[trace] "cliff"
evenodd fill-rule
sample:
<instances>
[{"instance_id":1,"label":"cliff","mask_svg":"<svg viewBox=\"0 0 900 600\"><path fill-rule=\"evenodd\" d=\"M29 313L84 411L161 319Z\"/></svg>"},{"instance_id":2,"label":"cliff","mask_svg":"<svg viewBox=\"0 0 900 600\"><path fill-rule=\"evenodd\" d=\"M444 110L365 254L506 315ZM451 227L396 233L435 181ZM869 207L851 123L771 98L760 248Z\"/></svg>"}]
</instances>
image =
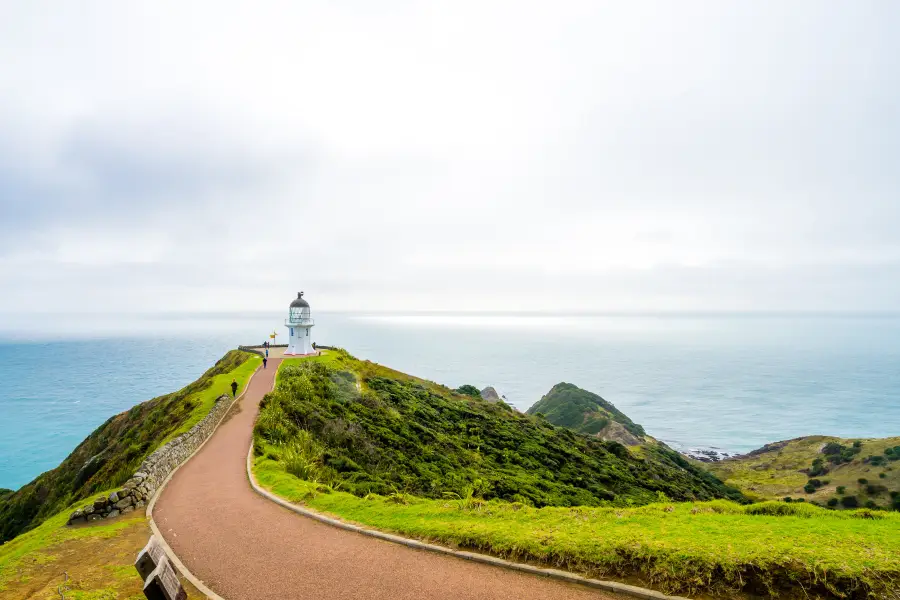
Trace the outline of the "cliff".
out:
<instances>
[{"instance_id":1,"label":"cliff","mask_svg":"<svg viewBox=\"0 0 900 600\"><path fill-rule=\"evenodd\" d=\"M0 543L31 529L76 501L100 491L119 486L129 480L141 464L162 444L193 427L207 415L215 404L215 398L226 391L231 375L240 370L255 368L255 363L249 364L252 354L232 350L198 379L179 391L152 399L110 418L87 437L57 468L44 473L18 490L0 493Z\"/></svg>"}]
</instances>

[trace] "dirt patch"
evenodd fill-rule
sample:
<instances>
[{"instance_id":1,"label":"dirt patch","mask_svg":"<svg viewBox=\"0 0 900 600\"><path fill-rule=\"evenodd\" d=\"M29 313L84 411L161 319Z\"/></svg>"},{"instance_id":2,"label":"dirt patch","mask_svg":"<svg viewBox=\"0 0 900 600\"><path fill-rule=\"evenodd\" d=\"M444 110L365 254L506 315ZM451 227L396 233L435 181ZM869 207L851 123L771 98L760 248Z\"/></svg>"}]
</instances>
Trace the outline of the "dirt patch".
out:
<instances>
[{"instance_id":1,"label":"dirt patch","mask_svg":"<svg viewBox=\"0 0 900 600\"><path fill-rule=\"evenodd\" d=\"M60 589L67 600L134 600L143 599L142 582L133 565L137 554L147 542L151 533L147 520L141 516L128 518L129 525L118 531L113 537L88 536L71 539L30 554L13 567L14 571L6 580L0 594L4 600L60 600ZM183 580L189 598L199 600L206 597ZM91 524L80 526L84 529L91 529ZM106 519L106 524L115 519Z\"/></svg>"}]
</instances>

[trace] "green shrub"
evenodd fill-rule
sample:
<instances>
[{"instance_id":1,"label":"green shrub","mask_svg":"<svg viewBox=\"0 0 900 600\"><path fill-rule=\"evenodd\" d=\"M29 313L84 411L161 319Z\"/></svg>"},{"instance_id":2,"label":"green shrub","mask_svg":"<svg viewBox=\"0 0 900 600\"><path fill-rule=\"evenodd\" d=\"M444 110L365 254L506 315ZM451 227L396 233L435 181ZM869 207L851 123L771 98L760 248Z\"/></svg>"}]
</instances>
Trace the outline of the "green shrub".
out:
<instances>
[{"instance_id":1,"label":"green shrub","mask_svg":"<svg viewBox=\"0 0 900 600\"><path fill-rule=\"evenodd\" d=\"M856 508L860 505L857 497L853 496L845 496L841 498L841 504L846 508Z\"/></svg>"},{"instance_id":2,"label":"green shrub","mask_svg":"<svg viewBox=\"0 0 900 600\"><path fill-rule=\"evenodd\" d=\"M341 367L354 369L349 377L322 361L306 361L281 367L277 385L262 404L255 435L275 447L287 471L299 478L339 483L342 490L361 497L372 492L386 497L397 490L420 497L439 499L449 492L464 498L471 485L484 500L501 499L540 506L569 506L640 505L658 501L661 493L673 501L704 500L726 497L745 502L742 495L667 447L645 445L638 456L621 444L580 435L530 416L498 409L495 405L371 364L348 359ZM362 384L363 392L356 389L356 380Z\"/></svg>"},{"instance_id":3,"label":"green shrub","mask_svg":"<svg viewBox=\"0 0 900 600\"><path fill-rule=\"evenodd\" d=\"M853 447L846 447L836 442L828 442L821 451L825 454L828 461L834 464L839 464L851 462L855 456L861 452L861 444L854 443Z\"/></svg>"},{"instance_id":4,"label":"green shrub","mask_svg":"<svg viewBox=\"0 0 900 600\"><path fill-rule=\"evenodd\" d=\"M809 475L812 476L824 475L824 474L828 473L828 469L824 465L823 458L817 458L813 460L812 465L809 471Z\"/></svg>"},{"instance_id":5,"label":"green shrub","mask_svg":"<svg viewBox=\"0 0 900 600\"><path fill-rule=\"evenodd\" d=\"M879 478L884 479L887 477L886 473L882 472L883 473L879 473Z\"/></svg>"},{"instance_id":6,"label":"green shrub","mask_svg":"<svg viewBox=\"0 0 900 600\"><path fill-rule=\"evenodd\" d=\"M868 500L865 504L866 507L870 509L874 509L878 507L877 503L876 502L872 500Z\"/></svg>"},{"instance_id":7,"label":"green shrub","mask_svg":"<svg viewBox=\"0 0 900 600\"><path fill-rule=\"evenodd\" d=\"M857 440L853 442L853 448L857 448L857 449L862 447L862 442L858 440Z\"/></svg>"},{"instance_id":8,"label":"green shrub","mask_svg":"<svg viewBox=\"0 0 900 600\"><path fill-rule=\"evenodd\" d=\"M783 501L787 503L791 503L793 501L792 497L788 496L783 498Z\"/></svg>"},{"instance_id":9,"label":"green shrub","mask_svg":"<svg viewBox=\"0 0 900 600\"><path fill-rule=\"evenodd\" d=\"M827 505L830 507L835 507L839 504L840 500L836 497L832 497L827 501Z\"/></svg>"},{"instance_id":10,"label":"green shrub","mask_svg":"<svg viewBox=\"0 0 900 600\"><path fill-rule=\"evenodd\" d=\"M844 486L837 486L836 490L837 494L843 495L846 491L846 487Z\"/></svg>"},{"instance_id":11,"label":"green shrub","mask_svg":"<svg viewBox=\"0 0 900 600\"><path fill-rule=\"evenodd\" d=\"M806 503L800 500L795 500L789 503L774 501L768 501L744 506L743 509L744 514L770 516L795 516L807 518L818 516L822 514L823 509L810 503Z\"/></svg>"},{"instance_id":12,"label":"green shrub","mask_svg":"<svg viewBox=\"0 0 900 600\"><path fill-rule=\"evenodd\" d=\"M859 477L858 482L860 485L866 485L868 482L869 481L865 478L860 478Z\"/></svg>"},{"instance_id":13,"label":"green shrub","mask_svg":"<svg viewBox=\"0 0 900 600\"><path fill-rule=\"evenodd\" d=\"M809 494L811 494L815 492L817 488L811 483L807 483L804 487L804 491Z\"/></svg>"},{"instance_id":14,"label":"green shrub","mask_svg":"<svg viewBox=\"0 0 900 600\"><path fill-rule=\"evenodd\" d=\"M528 409L527 414L543 413L549 421L556 425L569 428L580 433L592 434L602 430L611 420L619 423L628 431L634 435L640 437L645 435L643 427L635 423L615 406L598 395L569 383L562 382L556 385L536 403Z\"/></svg>"},{"instance_id":15,"label":"green shrub","mask_svg":"<svg viewBox=\"0 0 900 600\"><path fill-rule=\"evenodd\" d=\"M822 453L826 455L833 455L840 454L844 447L840 444L836 442L829 442L822 448Z\"/></svg>"},{"instance_id":16,"label":"green shrub","mask_svg":"<svg viewBox=\"0 0 900 600\"><path fill-rule=\"evenodd\" d=\"M866 486L866 493L869 495L879 495L887 491L887 487L881 485L870 484Z\"/></svg>"},{"instance_id":17,"label":"green shrub","mask_svg":"<svg viewBox=\"0 0 900 600\"><path fill-rule=\"evenodd\" d=\"M465 384L456 389L456 392L465 395L477 398L481 398L481 394L479 388L469 384Z\"/></svg>"}]
</instances>

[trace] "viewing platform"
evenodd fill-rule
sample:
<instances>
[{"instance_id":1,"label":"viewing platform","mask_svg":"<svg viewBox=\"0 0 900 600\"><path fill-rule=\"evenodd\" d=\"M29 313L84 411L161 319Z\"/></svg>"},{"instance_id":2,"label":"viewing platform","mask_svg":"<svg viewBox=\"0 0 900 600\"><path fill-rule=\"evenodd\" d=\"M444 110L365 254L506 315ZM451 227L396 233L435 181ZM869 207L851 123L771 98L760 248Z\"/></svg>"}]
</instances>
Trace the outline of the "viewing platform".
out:
<instances>
[{"instance_id":1,"label":"viewing platform","mask_svg":"<svg viewBox=\"0 0 900 600\"><path fill-rule=\"evenodd\" d=\"M298 327L311 326L315 325L315 321L310 318L286 318L285 321L285 327Z\"/></svg>"}]
</instances>

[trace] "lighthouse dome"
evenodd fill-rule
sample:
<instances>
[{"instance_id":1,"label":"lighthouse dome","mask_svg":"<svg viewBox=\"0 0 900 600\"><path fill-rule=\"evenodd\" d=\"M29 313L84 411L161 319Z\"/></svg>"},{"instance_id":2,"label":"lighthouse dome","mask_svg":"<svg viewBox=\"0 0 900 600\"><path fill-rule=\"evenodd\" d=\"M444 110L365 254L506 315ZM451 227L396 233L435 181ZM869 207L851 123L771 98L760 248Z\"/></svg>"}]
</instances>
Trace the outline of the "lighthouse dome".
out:
<instances>
[{"instance_id":1,"label":"lighthouse dome","mask_svg":"<svg viewBox=\"0 0 900 600\"><path fill-rule=\"evenodd\" d=\"M298 292L297 298L290 303L290 308L309 308L310 306L307 301L302 298L304 292Z\"/></svg>"}]
</instances>

